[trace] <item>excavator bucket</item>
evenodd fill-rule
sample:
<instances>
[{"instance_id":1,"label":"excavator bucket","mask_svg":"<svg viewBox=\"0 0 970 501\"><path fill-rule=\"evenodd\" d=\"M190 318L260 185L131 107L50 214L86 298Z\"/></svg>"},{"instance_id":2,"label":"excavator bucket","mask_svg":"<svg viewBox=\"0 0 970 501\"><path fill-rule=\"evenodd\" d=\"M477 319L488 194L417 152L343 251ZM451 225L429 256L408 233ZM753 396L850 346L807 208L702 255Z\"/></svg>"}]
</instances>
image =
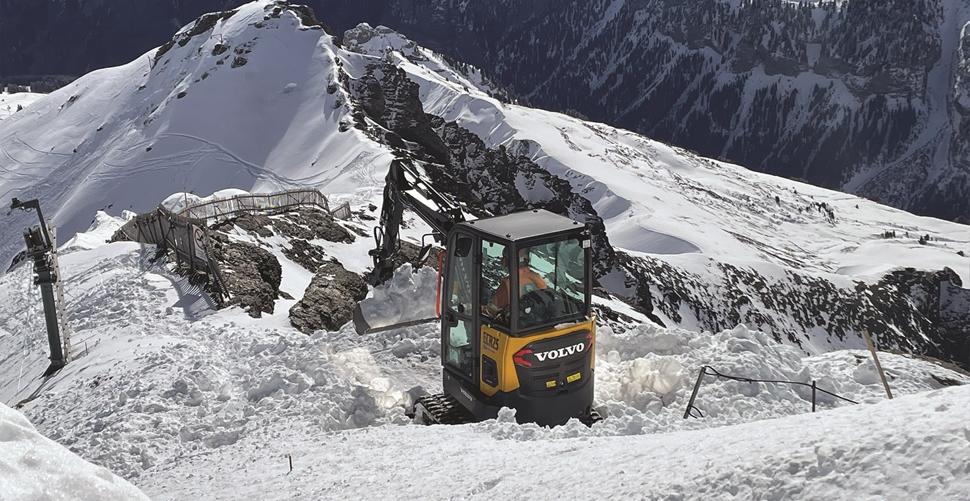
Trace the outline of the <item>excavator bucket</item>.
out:
<instances>
[{"instance_id":1,"label":"excavator bucket","mask_svg":"<svg viewBox=\"0 0 970 501\"><path fill-rule=\"evenodd\" d=\"M353 314L353 322L357 334L368 334L438 321L437 305L439 280L437 271L431 267L414 268L411 264L406 264L396 269L390 280L373 288L365 299L356 304Z\"/></svg>"}]
</instances>

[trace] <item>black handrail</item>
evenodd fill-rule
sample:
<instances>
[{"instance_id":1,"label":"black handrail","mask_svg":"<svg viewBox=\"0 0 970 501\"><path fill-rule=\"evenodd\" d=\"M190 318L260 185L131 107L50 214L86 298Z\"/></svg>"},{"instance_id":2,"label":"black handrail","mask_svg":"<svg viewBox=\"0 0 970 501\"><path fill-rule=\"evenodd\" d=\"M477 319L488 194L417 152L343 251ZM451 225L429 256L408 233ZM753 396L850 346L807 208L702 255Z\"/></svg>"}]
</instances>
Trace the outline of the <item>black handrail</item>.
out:
<instances>
[{"instance_id":1,"label":"black handrail","mask_svg":"<svg viewBox=\"0 0 970 501\"><path fill-rule=\"evenodd\" d=\"M816 411L816 392L821 392L853 404L859 404L857 402L834 393L818 387L816 381L809 383L797 381L780 380L758 379L739 376L735 376L722 373L710 366L705 365L701 368L696 381L683 417L685 420L689 417L699 417L693 415L692 412L696 411L700 417L704 417L703 413L698 409L694 405L699 389L705 375L711 375L720 378L745 382L756 383L791 384L812 387L812 412Z\"/></svg>"}]
</instances>

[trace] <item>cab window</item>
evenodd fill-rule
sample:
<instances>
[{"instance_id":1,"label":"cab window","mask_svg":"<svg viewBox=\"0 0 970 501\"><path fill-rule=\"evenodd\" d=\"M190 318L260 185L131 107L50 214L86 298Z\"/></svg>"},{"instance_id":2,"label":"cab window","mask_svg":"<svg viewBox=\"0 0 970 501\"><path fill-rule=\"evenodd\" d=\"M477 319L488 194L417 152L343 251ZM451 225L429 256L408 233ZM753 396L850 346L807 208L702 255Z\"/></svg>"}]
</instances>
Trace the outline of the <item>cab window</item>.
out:
<instances>
[{"instance_id":1,"label":"cab window","mask_svg":"<svg viewBox=\"0 0 970 501\"><path fill-rule=\"evenodd\" d=\"M506 257L507 247L499 243L482 240L482 259L481 310L483 319L489 323L508 328L510 315L510 297L509 293L510 283L510 278L509 268Z\"/></svg>"},{"instance_id":2,"label":"cab window","mask_svg":"<svg viewBox=\"0 0 970 501\"><path fill-rule=\"evenodd\" d=\"M523 329L551 323L560 320L567 320L586 313L586 266L585 251L580 239L570 239L536 245L522 249L519 254L519 328Z\"/></svg>"}]
</instances>

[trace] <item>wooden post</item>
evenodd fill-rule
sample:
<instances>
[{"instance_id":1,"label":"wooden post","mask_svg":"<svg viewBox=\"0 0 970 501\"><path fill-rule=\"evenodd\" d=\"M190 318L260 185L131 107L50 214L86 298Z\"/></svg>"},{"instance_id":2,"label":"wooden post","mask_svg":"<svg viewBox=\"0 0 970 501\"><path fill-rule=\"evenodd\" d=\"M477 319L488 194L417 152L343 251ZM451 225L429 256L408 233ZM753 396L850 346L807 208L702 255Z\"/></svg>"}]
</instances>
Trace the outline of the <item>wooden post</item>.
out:
<instances>
[{"instance_id":1,"label":"wooden post","mask_svg":"<svg viewBox=\"0 0 970 501\"><path fill-rule=\"evenodd\" d=\"M869 350L872 355L874 363L883 385L889 399L893 399L893 397L884 372L879 361L874 344L867 329L863 328L862 333L865 340Z\"/></svg>"}]
</instances>

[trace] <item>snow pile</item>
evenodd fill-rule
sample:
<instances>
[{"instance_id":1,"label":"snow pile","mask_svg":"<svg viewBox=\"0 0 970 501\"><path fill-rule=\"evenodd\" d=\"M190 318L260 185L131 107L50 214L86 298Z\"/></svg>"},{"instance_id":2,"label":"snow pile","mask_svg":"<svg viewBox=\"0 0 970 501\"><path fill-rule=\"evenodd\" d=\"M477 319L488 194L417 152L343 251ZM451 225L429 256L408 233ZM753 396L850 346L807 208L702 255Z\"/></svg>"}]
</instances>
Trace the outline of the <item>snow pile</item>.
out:
<instances>
[{"instance_id":1,"label":"snow pile","mask_svg":"<svg viewBox=\"0 0 970 501\"><path fill-rule=\"evenodd\" d=\"M0 494L0 498L6 501L67 499L101 501L115 500L124 501L148 498L134 486L101 467L90 464L57 443L41 435L22 414L0 403Z\"/></svg>"},{"instance_id":2,"label":"snow pile","mask_svg":"<svg viewBox=\"0 0 970 501\"><path fill-rule=\"evenodd\" d=\"M885 394L867 351L845 350L807 358L795 347L777 343L764 334L742 326L715 334L663 328L645 324L624 332L615 333L608 327L600 327L597 336L596 385L595 404L606 419L589 429L574 421L562 428L544 429L534 425L517 425L509 418L477 425L501 439L527 440L584 435L620 435L661 433L679 429L706 428L807 413L811 412L811 388L803 385L772 383L752 383L705 376L694 405L704 417L682 419L693 387L702 366L709 366L724 374L743 378L808 383L815 381L820 388L860 403L871 403L885 400ZM880 358L895 396L923 392L955 384L970 384L970 375L956 372L919 359L881 352ZM816 396L817 411L823 411L853 405L819 391Z\"/></svg>"},{"instance_id":3,"label":"snow pile","mask_svg":"<svg viewBox=\"0 0 970 501\"><path fill-rule=\"evenodd\" d=\"M174 193L163 200L160 205L170 211L177 213L188 207L193 206L212 201L226 199L242 195L248 195L251 193L244 190L233 188L227 188L215 192L208 196L203 197L195 194L182 192Z\"/></svg>"},{"instance_id":4,"label":"snow pile","mask_svg":"<svg viewBox=\"0 0 970 501\"><path fill-rule=\"evenodd\" d=\"M379 328L405 322L436 318L437 316L435 300L437 292L438 275L435 269L426 266L414 271L410 263L405 263L395 271L392 278L385 283L372 289L366 298L359 303L364 317L372 328Z\"/></svg>"},{"instance_id":5,"label":"snow pile","mask_svg":"<svg viewBox=\"0 0 970 501\"><path fill-rule=\"evenodd\" d=\"M112 216L103 211L98 211L88 230L85 232L76 234L69 240L59 244L60 252L66 252L74 250L89 250L103 245L110 240L117 231L123 226L126 221L125 217L120 218ZM130 212L122 216L131 216L134 214Z\"/></svg>"}]
</instances>

